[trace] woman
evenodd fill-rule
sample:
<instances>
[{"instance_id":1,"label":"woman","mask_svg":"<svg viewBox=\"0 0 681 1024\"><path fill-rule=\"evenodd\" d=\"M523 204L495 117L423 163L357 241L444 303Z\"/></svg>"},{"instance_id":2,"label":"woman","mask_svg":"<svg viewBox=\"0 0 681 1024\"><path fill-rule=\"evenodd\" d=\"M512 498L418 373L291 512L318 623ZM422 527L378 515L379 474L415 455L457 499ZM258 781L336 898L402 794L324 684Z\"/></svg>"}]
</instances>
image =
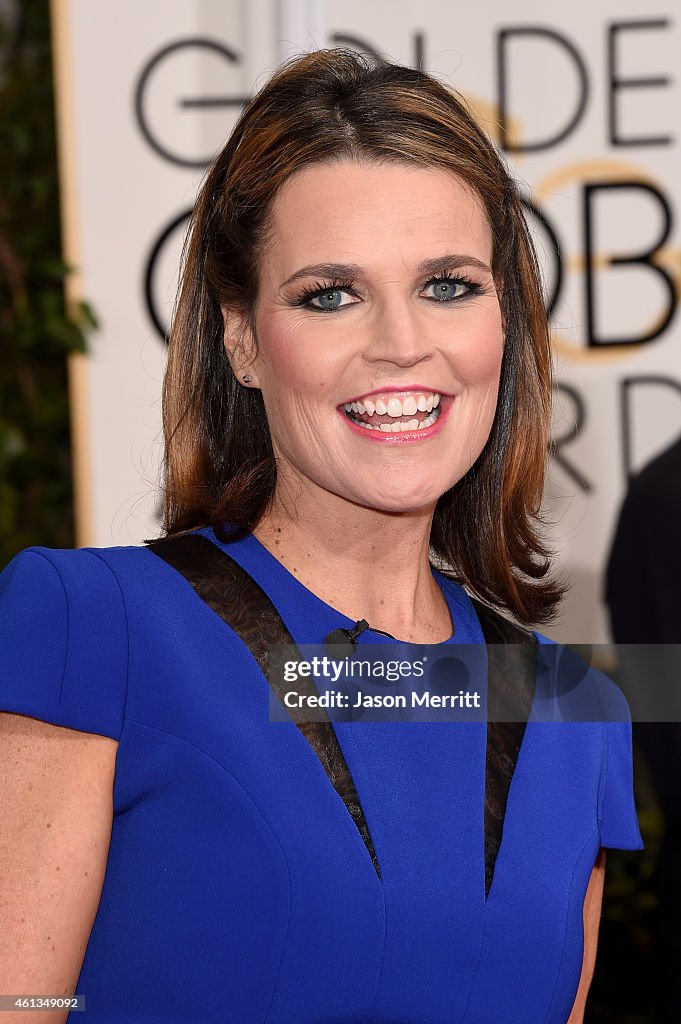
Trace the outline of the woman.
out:
<instances>
[{"instance_id":1,"label":"woman","mask_svg":"<svg viewBox=\"0 0 681 1024\"><path fill-rule=\"evenodd\" d=\"M546 638L513 624L493 609L504 609L526 626L548 621L562 593L537 532L550 413L550 354L537 270L516 187L484 134L454 92L421 72L335 49L310 53L286 63L248 104L202 187L190 231L165 380L165 538L142 547L21 552L3 573L6 650L0 692L12 839L4 853L10 927L4 929L3 990L80 992L93 1021L416 1022L580 1021L594 961L605 847L642 848L632 795L630 727L627 722L549 725L531 720L527 704L519 722L272 722L270 692L282 695L269 644L408 642L434 656L495 637L534 657ZM498 674L491 656L489 676L512 690L520 676Z\"/></svg>"}]
</instances>

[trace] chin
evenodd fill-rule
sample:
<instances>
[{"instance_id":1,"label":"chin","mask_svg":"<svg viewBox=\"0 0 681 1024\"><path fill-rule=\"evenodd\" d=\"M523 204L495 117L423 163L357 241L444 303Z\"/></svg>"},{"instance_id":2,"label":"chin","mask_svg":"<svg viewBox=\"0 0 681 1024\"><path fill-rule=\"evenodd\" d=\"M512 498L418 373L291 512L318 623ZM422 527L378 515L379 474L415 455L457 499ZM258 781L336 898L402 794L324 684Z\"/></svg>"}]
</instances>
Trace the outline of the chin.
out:
<instances>
[{"instance_id":1,"label":"chin","mask_svg":"<svg viewBox=\"0 0 681 1024\"><path fill-rule=\"evenodd\" d=\"M411 500L402 494L391 497L383 493L373 499L368 496L358 502L365 507L388 514L406 514L432 511L436 505L439 495L430 497L420 494L417 500L416 496Z\"/></svg>"}]
</instances>

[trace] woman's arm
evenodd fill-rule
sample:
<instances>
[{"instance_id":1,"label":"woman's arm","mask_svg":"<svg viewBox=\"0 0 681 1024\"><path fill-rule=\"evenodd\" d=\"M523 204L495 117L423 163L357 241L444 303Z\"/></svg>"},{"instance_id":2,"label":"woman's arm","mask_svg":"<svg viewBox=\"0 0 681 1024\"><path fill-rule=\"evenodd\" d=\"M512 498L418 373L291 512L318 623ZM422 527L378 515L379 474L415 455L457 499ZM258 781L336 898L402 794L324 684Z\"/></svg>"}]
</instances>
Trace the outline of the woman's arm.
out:
<instances>
[{"instance_id":1,"label":"woman's arm","mask_svg":"<svg viewBox=\"0 0 681 1024\"><path fill-rule=\"evenodd\" d=\"M591 874L585 897L583 911L584 933L584 954L580 982L574 1003L567 1024L583 1024L587 996L594 972L605 874L606 850L601 847Z\"/></svg>"},{"instance_id":2,"label":"woman's arm","mask_svg":"<svg viewBox=\"0 0 681 1024\"><path fill-rule=\"evenodd\" d=\"M113 817L112 793L118 742L110 738L54 725L19 714L0 712L0 993L23 995L73 995L98 907L106 868ZM0 1011L0 1022L19 1024L64 1024L68 1009Z\"/></svg>"}]
</instances>

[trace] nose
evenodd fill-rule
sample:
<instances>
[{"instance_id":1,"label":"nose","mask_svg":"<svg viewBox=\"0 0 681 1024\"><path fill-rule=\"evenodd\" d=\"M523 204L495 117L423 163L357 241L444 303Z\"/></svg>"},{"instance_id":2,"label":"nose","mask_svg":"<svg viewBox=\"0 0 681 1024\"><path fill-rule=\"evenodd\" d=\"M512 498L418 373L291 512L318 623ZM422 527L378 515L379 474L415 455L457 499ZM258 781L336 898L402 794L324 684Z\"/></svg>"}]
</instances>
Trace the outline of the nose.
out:
<instances>
[{"instance_id":1,"label":"nose","mask_svg":"<svg viewBox=\"0 0 681 1024\"><path fill-rule=\"evenodd\" d=\"M369 333L363 354L365 359L370 362L385 362L403 366L410 366L432 355L433 345L418 312L409 301L394 294L376 306L367 328Z\"/></svg>"}]
</instances>

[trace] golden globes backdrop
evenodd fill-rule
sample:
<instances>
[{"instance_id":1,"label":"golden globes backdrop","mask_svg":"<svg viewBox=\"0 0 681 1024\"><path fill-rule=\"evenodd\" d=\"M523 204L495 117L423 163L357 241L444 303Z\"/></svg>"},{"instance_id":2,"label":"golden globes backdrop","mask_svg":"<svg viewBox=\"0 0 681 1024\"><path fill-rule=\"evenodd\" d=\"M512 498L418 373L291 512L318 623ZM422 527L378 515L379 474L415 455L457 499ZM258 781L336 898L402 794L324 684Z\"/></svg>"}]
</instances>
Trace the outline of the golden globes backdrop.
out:
<instances>
[{"instance_id":1,"label":"golden globes backdrop","mask_svg":"<svg viewBox=\"0 0 681 1024\"><path fill-rule=\"evenodd\" d=\"M473 6L399 0L297 0L143 0L53 0L65 254L80 269L70 288L91 301L102 321L88 357L71 361L79 544L134 544L156 533L160 447L160 387L180 250L188 214L207 163L226 139L243 102L290 54L336 44L426 69L467 96L518 177L544 269L546 300L551 315L557 377L554 441L545 505L553 524L550 535L573 585L560 622L550 631L559 640L599 644L608 640L601 590L605 556L628 477L681 433L681 326L677 306L681 263L676 208L681 188L679 121L681 94L676 73L681 31L670 0L580 0L570 5L496 0Z\"/></svg>"}]
</instances>

